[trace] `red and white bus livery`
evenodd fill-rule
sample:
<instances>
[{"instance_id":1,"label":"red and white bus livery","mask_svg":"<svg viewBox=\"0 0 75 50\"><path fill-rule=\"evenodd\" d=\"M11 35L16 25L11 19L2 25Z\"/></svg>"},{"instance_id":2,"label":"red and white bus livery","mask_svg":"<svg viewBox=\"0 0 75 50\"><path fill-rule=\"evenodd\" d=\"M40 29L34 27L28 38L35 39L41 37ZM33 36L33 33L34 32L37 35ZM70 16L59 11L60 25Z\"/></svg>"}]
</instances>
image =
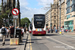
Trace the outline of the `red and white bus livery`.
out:
<instances>
[{"instance_id":1,"label":"red and white bus livery","mask_svg":"<svg viewBox=\"0 0 75 50\"><path fill-rule=\"evenodd\" d=\"M29 33L32 33L32 24L30 22L29 27Z\"/></svg>"},{"instance_id":2,"label":"red and white bus livery","mask_svg":"<svg viewBox=\"0 0 75 50\"><path fill-rule=\"evenodd\" d=\"M43 14L34 14L33 18L32 27L33 25L32 30L32 34L35 35L45 35L46 33L46 28L45 19L45 15Z\"/></svg>"}]
</instances>

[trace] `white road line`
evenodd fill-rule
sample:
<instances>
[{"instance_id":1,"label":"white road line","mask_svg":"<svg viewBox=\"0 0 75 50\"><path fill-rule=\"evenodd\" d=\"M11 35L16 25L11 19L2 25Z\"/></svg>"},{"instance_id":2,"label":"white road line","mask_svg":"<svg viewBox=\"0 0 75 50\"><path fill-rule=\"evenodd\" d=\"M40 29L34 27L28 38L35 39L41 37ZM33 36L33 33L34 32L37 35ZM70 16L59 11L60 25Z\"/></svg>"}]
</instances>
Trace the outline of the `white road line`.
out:
<instances>
[{"instance_id":1,"label":"white road line","mask_svg":"<svg viewBox=\"0 0 75 50\"><path fill-rule=\"evenodd\" d=\"M42 39L42 37L35 37L38 39Z\"/></svg>"},{"instance_id":2,"label":"white road line","mask_svg":"<svg viewBox=\"0 0 75 50\"><path fill-rule=\"evenodd\" d=\"M67 46L73 49L75 49L75 47L71 46L67 44L57 40L50 37L45 37L48 38L49 38L57 42Z\"/></svg>"},{"instance_id":3,"label":"white road line","mask_svg":"<svg viewBox=\"0 0 75 50\"><path fill-rule=\"evenodd\" d=\"M49 38L51 37L47 37L45 38Z\"/></svg>"}]
</instances>

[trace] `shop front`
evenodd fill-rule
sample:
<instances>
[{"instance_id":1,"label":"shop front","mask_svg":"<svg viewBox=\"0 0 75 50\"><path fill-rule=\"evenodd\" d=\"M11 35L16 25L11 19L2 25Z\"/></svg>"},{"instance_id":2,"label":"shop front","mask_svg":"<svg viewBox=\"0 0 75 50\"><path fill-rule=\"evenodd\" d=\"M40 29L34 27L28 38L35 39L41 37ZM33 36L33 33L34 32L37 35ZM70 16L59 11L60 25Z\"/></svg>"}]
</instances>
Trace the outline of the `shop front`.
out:
<instances>
[{"instance_id":1,"label":"shop front","mask_svg":"<svg viewBox=\"0 0 75 50\"><path fill-rule=\"evenodd\" d=\"M65 21L64 24L64 29L69 31L72 32L73 32L74 28L73 29L74 26L73 25L74 21L72 20L68 21Z\"/></svg>"}]
</instances>

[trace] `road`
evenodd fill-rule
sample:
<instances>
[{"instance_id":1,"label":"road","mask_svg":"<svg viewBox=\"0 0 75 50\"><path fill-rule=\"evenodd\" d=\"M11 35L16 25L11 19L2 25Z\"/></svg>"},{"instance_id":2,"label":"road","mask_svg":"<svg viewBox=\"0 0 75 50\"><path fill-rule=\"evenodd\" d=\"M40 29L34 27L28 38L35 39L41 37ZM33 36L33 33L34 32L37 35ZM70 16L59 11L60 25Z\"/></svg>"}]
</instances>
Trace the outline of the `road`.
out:
<instances>
[{"instance_id":1,"label":"road","mask_svg":"<svg viewBox=\"0 0 75 50\"><path fill-rule=\"evenodd\" d=\"M32 36L30 33L27 45L27 50L75 50L75 37L73 36L66 35L52 34L47 34L44 36Z\"/></svg>"}]
</instances>

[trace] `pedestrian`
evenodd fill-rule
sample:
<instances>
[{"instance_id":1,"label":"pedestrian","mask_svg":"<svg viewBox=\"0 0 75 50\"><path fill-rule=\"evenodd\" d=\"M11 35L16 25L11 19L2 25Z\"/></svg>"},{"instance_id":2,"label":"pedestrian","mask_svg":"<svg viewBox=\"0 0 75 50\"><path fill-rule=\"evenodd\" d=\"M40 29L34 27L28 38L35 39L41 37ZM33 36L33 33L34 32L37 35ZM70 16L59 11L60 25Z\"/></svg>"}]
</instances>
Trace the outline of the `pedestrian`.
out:
<instances>
[{"instance_id":1,"label":"pedestrian","mask_svg":"<svg viewBox=\"0 0 75 50\"><path fill-rule=\"evenodd\" d=\"M9 37L9 28L7 26L7 37Z\"/></svg>"},{"instance_id":2,"label":"pedestrian","mask_svg":"<svg viewBox=\"0 0 75 50\"><path fill-rule=\"evenodd\" d=\"M24 28L22 27L21 28L23 34L21 35L24 36Z\"/></svg>"},{"instance_id":3,"label":"pedestrian","mask_svg":"<svg viewBox=\"0 0 75 50\"><path fill-rule=\"evenodd\" d=\"M10 37L13 38L14 38L14 26L11 26L10 29Z\"/></svg>"},{"instance_id":4,"label":"pedestrian","mask_svg":"<svg viewBox=\"0 0 75 50\"><path fill-rule=\"evenodd\" d=\"M1 27L0 29L0 35L1 33Z\"/></svg>"},{"instance_id":5,"label":"pedestrian","mask_svg":"<svg viewBox=\"0 0 75 50\"><path fill-rule=\"evenodd\" d=\"M57 33L58 32L57 27L55 31Z\"/></svg>"},{"instance_id":6,"label":"pedestrian","mask_svg":"<svg viewBox=\"0 0 75 50\"><path fill-rule=\"evenodd\" d=\"M7 31L6 32L7 28L6 30L5 25L2 25L1 32L2 36L2 40L3 40L2 44L4 47L6 37Z\"/></svg>"},{"instance_id":7,"label":"pedestrian","mask_svg":"<svg viewBox=\"0 0 75 50\"><path fill-rule=\"evenodd\" d=\"M54 32L56 32L56 27L54 27Z\"/></svg>"},{"instance_id":8,"label":"pedestrian","mask_svg":"<svg viewBox=\"0 0 75 50\"><path fill-rule=\"evenodd\" d=\"M24 31L26 34L26 28L25 26Z\"/></svg>"},{"instance_id":9,"label":"pedestrian","mask_svg":"<svg viewBox=\"0 0 75 50\"><path fill-rule=\"evenodd\" d=\"M16 37L19 37L19 42L22 42L22 31L20 27L18 26L17 25L16 32Z\"/></svg>"},{"instance_id":10,"label":"pedestrian","mask_svg":"<svg viewBox=\"0 0 75 50\"><path fill-rule=\"evenodd\" d=\"M49 33L50 33L51 29L49 27L48 32Z\"/></svg>"}]
</instances>

